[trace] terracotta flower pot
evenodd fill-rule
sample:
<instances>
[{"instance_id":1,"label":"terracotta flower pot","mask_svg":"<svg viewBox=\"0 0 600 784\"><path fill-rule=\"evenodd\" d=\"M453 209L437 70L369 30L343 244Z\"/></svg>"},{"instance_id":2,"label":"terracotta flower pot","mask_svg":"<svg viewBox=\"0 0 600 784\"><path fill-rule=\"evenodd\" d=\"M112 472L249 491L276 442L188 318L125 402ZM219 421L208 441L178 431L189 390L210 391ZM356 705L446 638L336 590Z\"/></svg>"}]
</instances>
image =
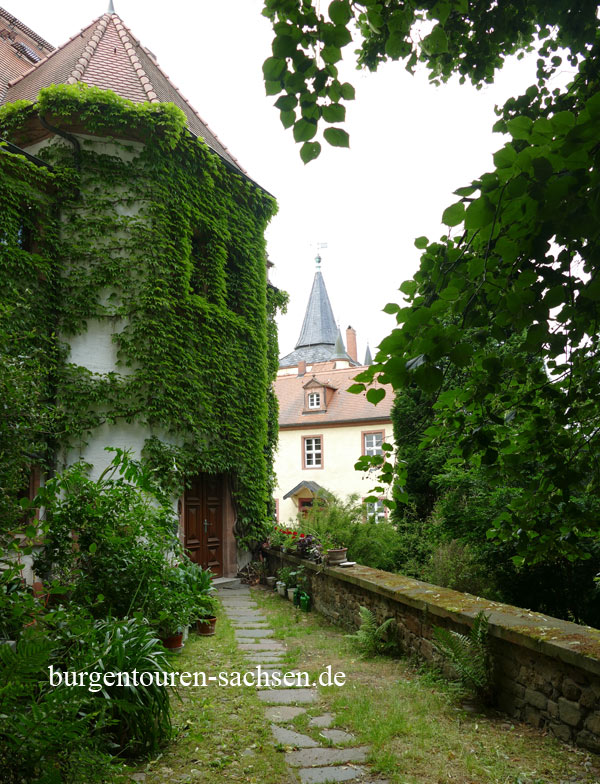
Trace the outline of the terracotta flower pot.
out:
<instances>
[{"instance_id":1,"label":"terracotta flower pot","mask_svg":"<svg viewBox=\"0 0 600 784\"><path fill-rule=\"evenodd\" d=\"M178 634L170 635L161 637L161 641L165 648L173 652L180 652L183 648L183 632Z\"/></svg>"},{"instance_id":2,"label":"terracotta flower pot","mask_svg":"<svg viewBox=\"0 0 600 784\"><path fill-rule=\"evenodd\" d=\"M196 629L198 634L204 636L210 636L215 635L217 618L215 616L196 620Z\"/></svg>"}]
</instances>

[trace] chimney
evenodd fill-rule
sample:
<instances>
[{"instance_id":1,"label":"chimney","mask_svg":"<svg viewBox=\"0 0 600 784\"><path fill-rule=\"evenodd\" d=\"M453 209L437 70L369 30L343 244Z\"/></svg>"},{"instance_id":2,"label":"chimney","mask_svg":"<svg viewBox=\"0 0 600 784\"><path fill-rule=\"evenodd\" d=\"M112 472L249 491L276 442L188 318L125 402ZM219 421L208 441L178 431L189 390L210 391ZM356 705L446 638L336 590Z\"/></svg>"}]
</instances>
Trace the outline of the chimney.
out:
<instances>
[{"instance_id":1,"label":"chimney","mask_svg":"<svg viewBox=\"0 0 600 784\"><path fill-rule=\"evenodd\" d=\"M346 331L346 350L348 355L357 363L357 350L356 331L349 325Z\"/></svg>"},{"instance_id":2,"label":"chimney","mask_svg":"<svg viewBox=\"0 0 600 784\"><path fill-rule=\"evenodd\" d=\"M306 361L304 360L299 360L298 365L297 372L297 376L300 377L305 375L306 371Z\"/></svg>"}]
</instances>

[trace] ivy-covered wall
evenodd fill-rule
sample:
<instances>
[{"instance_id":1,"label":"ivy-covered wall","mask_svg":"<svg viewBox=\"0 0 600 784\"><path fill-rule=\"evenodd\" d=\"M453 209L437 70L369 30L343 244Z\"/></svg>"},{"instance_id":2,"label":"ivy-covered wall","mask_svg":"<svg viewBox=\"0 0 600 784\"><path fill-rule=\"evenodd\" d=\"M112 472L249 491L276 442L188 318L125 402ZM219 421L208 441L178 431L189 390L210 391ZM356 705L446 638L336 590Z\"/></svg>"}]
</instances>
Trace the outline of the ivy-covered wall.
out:
<instances>
[{"instance_id":1,"label":"ivy-covered wall","mask_svg":"<svg viewBox=\"0 0 600 784\"><path fill-rule=\"evenodd\" d=\"M68 350L57 365L54 410L56 439L63 449L81 447L100 426L130 423L146 428L143 457L156 468L165 486L178 495L187 476L201 472L230 474L238 515L238 535L245 545L259 536L269 513L272 479L272 455L276 433L276 401L270 389L277 365L276 334L270 321L285 297L270 287L267 295L264 230L276 207L274 200L256 185L230 169L200 141L186 131L184 114L172 104L133 104L112 93L78 84L42 89L36 105L20 102L0 109L0 132L25 147L40 126L39 117L68 136L57 135L37 153L70 178L60 194L60 241L50 287L52 316L61 342L68 347L92 332L107 335L114 344L116 367L102 373L69 361Z\"/></svg>"}]
</instances>

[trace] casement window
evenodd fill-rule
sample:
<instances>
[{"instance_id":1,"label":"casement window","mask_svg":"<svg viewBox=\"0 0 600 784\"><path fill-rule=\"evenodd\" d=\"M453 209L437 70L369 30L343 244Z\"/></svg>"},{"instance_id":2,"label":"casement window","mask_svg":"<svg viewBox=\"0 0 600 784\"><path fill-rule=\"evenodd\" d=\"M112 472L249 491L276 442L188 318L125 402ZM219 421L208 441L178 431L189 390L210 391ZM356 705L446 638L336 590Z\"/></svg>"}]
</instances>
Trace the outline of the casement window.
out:
<instances>
[{"instance_id":1,"label":"casement window","mask_svg":"<svg viewBox=\"0 0 600 784\"><path fill-rule=\"evenodd\" d=\"M301 517L306 517L313 505L313 498L299 498L298 503L298 512Z\"/></svg>"},{"instance_id":2,"label":"casement window","mask_svg":"<svg viewBox=\"0 0 600 784\"><path fill-rule=\"evenodd\" d=\"M362 450L362 454L368 456L382 455L382 447L384 436L384 431L369 431L362 434L363 439Z\"/></svg>"},{"instance_id":3,"label":"casement window","mask_svg":"<svg viewBox=\"0 0 600 784\"><path fill-rule=\"evenodd\" d=\"M321 392L311 392L307 394L308 409L321 409Z\"/></svg>"},{"instance_id":4,"label":"casement window","mask_svg":"<svg viewBox=\"0 0 600 784\"><path fill-rule=\"evenodd\" d=\"M378 501L366 503L366 516L368 522L382 522L386 517L386 508L381 499L376 500Z\"/></svg>"},{"instance_id":5,"label":"casement window","mask_svg":"<svg viewBox=\"0 0 600 784\"><path fill-rule=\"evenodd\" d=\"M302 442L303 469L319 468L323 468L323 441L322 436L313 436L309 437L303 437Z\"/></svg>"}]
</instances>

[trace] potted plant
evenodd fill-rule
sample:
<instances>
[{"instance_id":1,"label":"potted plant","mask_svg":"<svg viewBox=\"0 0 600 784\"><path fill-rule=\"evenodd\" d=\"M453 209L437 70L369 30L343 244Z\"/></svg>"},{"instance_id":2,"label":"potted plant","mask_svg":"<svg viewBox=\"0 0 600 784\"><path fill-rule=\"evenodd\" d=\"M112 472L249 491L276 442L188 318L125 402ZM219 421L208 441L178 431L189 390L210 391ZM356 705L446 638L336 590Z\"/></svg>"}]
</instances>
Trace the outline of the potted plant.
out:
<instances>
[{"instance_id":1,"label":"potted plant","mask_svg":"<svg viewBox=\"0 0 600 784\"><path fill-rule=\"evenodd\" d=\"M333 536L332 534L326 533L321 538L322 552L327 562L331 566L335 566L347 560L347 548L340 539Z\"/></svg>"},{"instance_id":2,"label":"potted plant","mask_svg":"<svg viewBox=\"0 0 600 784\"><path fill-rule=\"evenodd\" d=\"M217 619L216 614L218 603L214 595L213 575L211 571L189 560L179 565L185 582L192 594L192 601L191 620L195 621L197 633L207 636L214 634Z\"/></svg>"},{"instance_id":3,"label":"potted plant","mask_svg":"<svg viewBox=\"0 0 600 784\"><path fill-rule=\"evenodd\" d=\"M270 588L274 588L278 579L274 576L267 576L266 578L266 582L267 584Z\"/></svg>"},{"instance_id":4,"label":"potted plant","mask_svg":"<svg viewBox=\"0 0 600 784\"><path fill-rule=\"evenodd\" d=\"M201 598L196 610L196 629L197 633L203 636L210 636L215 635L217 618L216 613L218 606L217 599L213 596L206 594Z\"/></svg>"},{"instance_id":5,"label":"potted plant","mask_svg":"<svg viewBox=\"0 0 600 784\"><path fill-rule=\"evenodd\" d=\"M184 570L165 562L165 567L162 574L154 579L147 589L146 606L146 613L152 626L156 629L159 637L167 649L180 652L183 647L183 631L189 625L195 611L195 601L194 594L189 584Z\"/></svg>"}]
</instances>

